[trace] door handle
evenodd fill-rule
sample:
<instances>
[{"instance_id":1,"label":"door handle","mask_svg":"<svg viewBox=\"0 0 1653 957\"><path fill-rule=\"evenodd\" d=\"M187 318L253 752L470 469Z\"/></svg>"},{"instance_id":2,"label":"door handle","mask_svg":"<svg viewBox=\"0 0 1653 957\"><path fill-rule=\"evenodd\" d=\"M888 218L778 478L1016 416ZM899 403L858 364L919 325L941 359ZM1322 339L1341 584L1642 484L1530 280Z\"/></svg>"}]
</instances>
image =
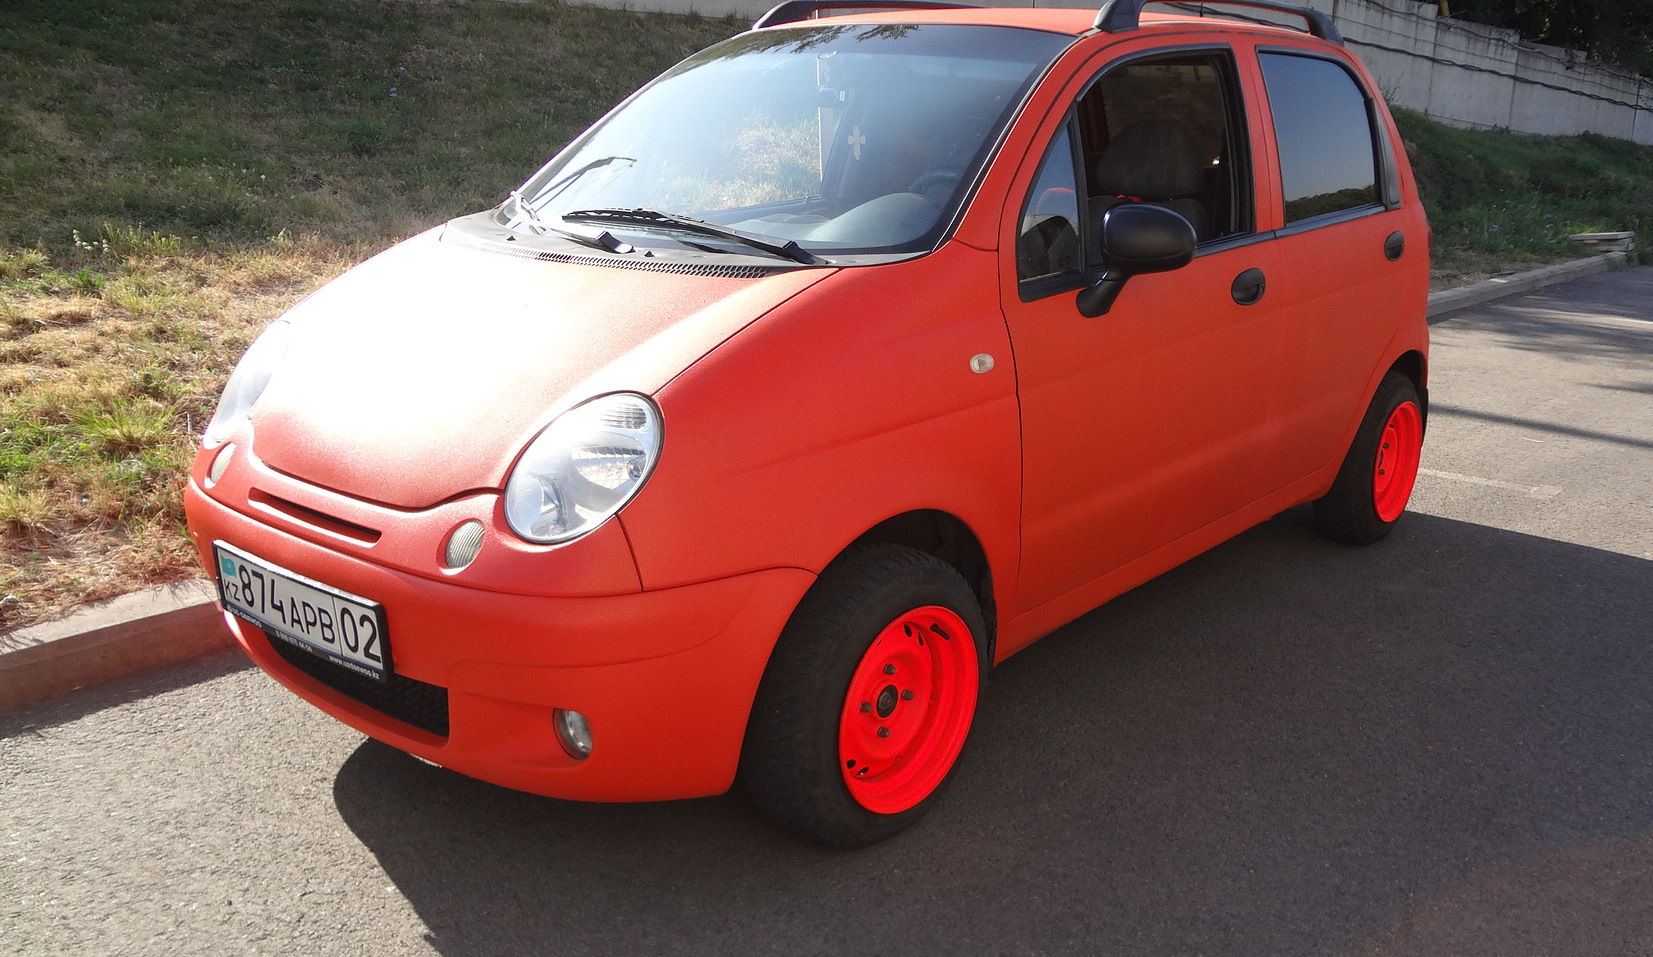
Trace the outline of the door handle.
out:
<instances>
[{"instance_id":1,"label":"door handle","mask_svg":"<svg viewBox=\"0 0 1653 957\"><path fill-rule=\"evenodd\" d=\"M1254 304L1262 298L1266 289L1266 276L1260 269L1250 268L1239 274L1233 281L1231 288L1231 296L1236 303L1245 306Z\"/></svg>"},{"instance_id":2,"label":"door handle","mask_svg":"<svg viewBox=\"0 0 1653 957\"><path fill-rule=\"evenodd\" d=\"M1396 231L1389 235L1384 244L1384 250L1386 257L1389 261L1397 261L1403 256L1405 245L1405 238L1402 232Z\"/></svg>"}]
</instances>

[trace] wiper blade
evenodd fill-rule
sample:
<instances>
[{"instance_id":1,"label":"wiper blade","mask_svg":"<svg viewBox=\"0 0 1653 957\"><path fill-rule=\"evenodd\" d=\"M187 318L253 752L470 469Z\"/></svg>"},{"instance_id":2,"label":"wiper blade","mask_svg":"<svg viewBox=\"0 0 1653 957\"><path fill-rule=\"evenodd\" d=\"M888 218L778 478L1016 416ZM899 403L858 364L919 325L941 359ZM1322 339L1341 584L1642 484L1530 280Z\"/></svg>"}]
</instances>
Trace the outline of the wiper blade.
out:
<instances>
[{"instance_id":1,"label":"wiper blade","mask_svg":"<svg viewBox=\"0 0 1653 957\"><path fill-rule=\"evenodd\" d=\"M679 230L726 239L807 265L816 265L826 262L790 240L782 243L701 219L643 208L627 209L605 208L575 211L561 214L563 221L610 223Z\"/></svg>"},{"instance_id":2,"label":"wiper blade","mask_svg":"<svg viewBox=\"0 0 1653 957\"><path fill-rule=\"evenodd\" d=\"M509 195L514 202L520 215L535 229L542 233L549 233L592 247L619 254L634 252L634 247L620 240L607 230L600 230L595 233L588 233L564 228L541 219L535 210L518 190L512 190Z\"/></svg>"},{"instance_id":3,"label":"wiper blade","mask_svg":"<svg viewBox=\"0 0 1653 957\"><path fill-rule=\"evenodd\" d=\"M615 155L598 158L586 163L547 186L538 193L535 198L542 203L559 194L590 171L618 162L631 163L637 162L634 158Z\"/></svg>"}]
</instances>

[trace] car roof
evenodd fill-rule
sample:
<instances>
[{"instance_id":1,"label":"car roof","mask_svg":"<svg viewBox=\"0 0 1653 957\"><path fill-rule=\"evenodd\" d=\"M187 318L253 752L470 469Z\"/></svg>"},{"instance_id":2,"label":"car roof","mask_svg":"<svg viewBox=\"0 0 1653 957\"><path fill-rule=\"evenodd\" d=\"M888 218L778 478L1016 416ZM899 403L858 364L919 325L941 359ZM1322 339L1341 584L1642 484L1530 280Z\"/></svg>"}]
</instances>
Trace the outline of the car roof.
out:
<instances>
[{"instance_id":1,"label":"car roof","mask_svg":"<svg viewBox=\"0 0 1653 957\"><path fill-rule=\"evenodd\" d=\"M1032 8L959 7L955 8L913 8L873 11L857 14L825 16L782 23L770 28L808 26L820 23L926 23L998 26L1039 30L1078 37L1095 31L1098 10L1091 8ZM1308 39L1310 35L1301 29L1223 16L1220 12L1210 17L1145 12L1141 14L1139 30L1116 34L1121 39L1146 32L1181 32L1188 29L1219 29Z\"/></svg>"}]
</instances>

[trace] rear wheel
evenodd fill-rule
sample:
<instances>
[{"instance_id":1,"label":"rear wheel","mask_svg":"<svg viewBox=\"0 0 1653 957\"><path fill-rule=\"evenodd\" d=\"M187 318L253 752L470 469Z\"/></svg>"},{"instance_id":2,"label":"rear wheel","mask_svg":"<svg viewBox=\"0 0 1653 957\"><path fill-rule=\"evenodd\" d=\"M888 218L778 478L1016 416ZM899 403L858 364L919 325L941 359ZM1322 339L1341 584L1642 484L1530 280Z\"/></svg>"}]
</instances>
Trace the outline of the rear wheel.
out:
<instances>
[{"instance_id":1,"label":"rear wheel","mask_svg":"<svg viewBox=\"0 0 1653 957\"><path fill-rule=\"evenodd\" d=\"M802 601L780 637L757 695L742 756L741 778L757 804L781 826L806 839L834 847L854 847L879 841L908 826L926 811L949 776L969 732L985 664L985 625L976 598L957 571L929 554L901 546L875 545L853 549L829 566Z\"/></svg>"},{"instance_id":2,"label":"rear wheel","mask_svg":"<svg viewBox=\"0 0 1653 957\"><path fill-rule=\"evenodd\" d=\"M1423 415L1417 392L1409 377L1392 371L1382 380L1330 491L1313 505L1319 531L1331 538L1353 544L1369 544L1387 536L1404 512L1418 474L1424 430Z\"/></svg>"}]
</instances>

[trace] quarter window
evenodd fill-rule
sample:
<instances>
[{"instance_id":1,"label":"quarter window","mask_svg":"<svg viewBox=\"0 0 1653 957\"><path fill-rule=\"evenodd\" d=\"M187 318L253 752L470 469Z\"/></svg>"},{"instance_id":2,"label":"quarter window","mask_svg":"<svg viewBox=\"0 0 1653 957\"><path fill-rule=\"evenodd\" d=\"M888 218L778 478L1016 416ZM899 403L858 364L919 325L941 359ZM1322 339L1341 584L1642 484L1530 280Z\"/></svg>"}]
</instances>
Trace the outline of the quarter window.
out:
<instances>
[{"instance_id":1,"label":"quarter window","mask_svg":"<svg viewBox=\"0 0 1653 957\"><path fill-rule=\"evenodd\" d=\"M1265 53L1259 56L1273 116L1281 173L1286 224L1380 202L1375 145L1367 99L1353 77L1338 63L1313 57Z\"/></svg>"},{"instance_id":2,"label":"quarter window","mask_svg":"<svg viewBox=\"0 0 1653 957\"><path fill-rule=\"evenodd\" d=\"M1018 274L1024 280L1077 272L1080 267L1080 256L1078 196L1074 170L1073 142L1070 123L1064 126L1051 145L1024 208L1019 230L1018 250Z\"/></svg>"}]
</instances>

